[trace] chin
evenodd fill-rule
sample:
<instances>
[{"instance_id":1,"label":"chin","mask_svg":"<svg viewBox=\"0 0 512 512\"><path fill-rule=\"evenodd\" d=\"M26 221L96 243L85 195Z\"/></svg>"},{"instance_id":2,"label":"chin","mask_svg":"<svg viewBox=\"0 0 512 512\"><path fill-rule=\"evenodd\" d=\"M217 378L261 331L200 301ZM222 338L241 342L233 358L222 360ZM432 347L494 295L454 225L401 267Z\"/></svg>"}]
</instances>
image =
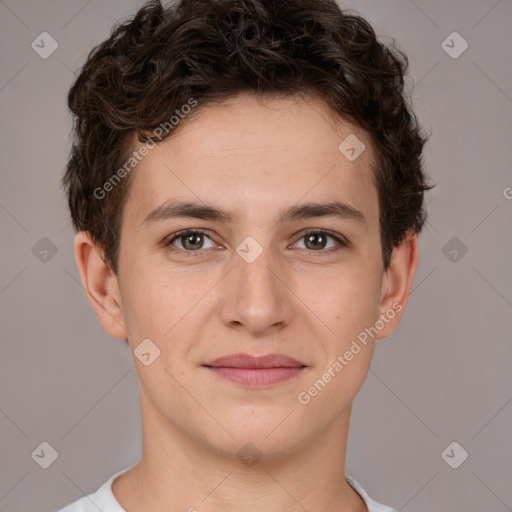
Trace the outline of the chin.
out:
<instances>
[{"instance_id":1,"label":"chin","mask_svg":"<svg viewBox=\"0 0 512 512\"><path fill-rule=\"evenodd\" d=\"M220 422L233 437L229 436L224 430L222 436L215 435L219 430L205 432L206 442L212 449L230 458L236 457L243 462L244 458L263 458L267 460L284 456L293 452L306 440L304 425L299 428L292 422L282 421L290 411L284 413L279 416L273 415L264 419L260 418L256 421L245 420L244 422L236 420Z\"/></svg>"}]
</instances>

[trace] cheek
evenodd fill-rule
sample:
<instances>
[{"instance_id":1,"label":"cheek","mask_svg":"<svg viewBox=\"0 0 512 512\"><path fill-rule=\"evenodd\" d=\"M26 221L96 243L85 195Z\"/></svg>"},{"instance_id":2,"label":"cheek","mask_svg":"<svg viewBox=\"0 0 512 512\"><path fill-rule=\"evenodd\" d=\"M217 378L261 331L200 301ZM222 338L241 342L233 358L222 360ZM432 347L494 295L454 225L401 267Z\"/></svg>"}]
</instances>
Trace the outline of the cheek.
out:
<instances>
[{"instance_id":1,"label":"cheek","mask_svg":"<svg viewBox=\"0 0 512 512\"><path fill-rule=\"evenodd\" d=\"M162 339L163 334L169 331L176 322L180 301L176 288L158 272L134 272L133 277L128 279L123 288L122 300L126 326L131 336L136 340L146 338L158 340Z\"/></svg>"},{"instance_id":2,"label":"cheek","mask_svg":"<svg viewBox=\"0 0 512 512\"><path fill-rule=\"evenodd\" d=\"M124 287L123 308L125 316L125 323L132 339L134 346L146 338L151 339L160 348L164 360L173 359L184 356L189 347L191 337L197 330L208 306L208 293L215 282L207 279L200 272L195 275L184 275L174 269L162 268L153 265L150 270L134 272L132 281Z\"/></svg>"},{"instance_id":3,"label":"cheek","mask_svg":"<svg viewBox=\"0 0 512 512\"><path fill-rule=\"evenodd\" d=\"M361 279L339 280L324 297L324 306L325 322L331 329L330 333L322 337L321 343L324 354L318 366L299 396L299 403L309 405L313 417L317 413L330 416L334 417L349 406L361 387L367 375L375 346L371 328L378 318L378 307L380 296L380 290L376 280L361 276Z\"/></svg>"},{"instance_id":4,"label":"cheek","mask_svg":"<svg viewBox=\"0 0 512 512\"><path fill-rule=\"evenodd\" d=\"M368 268L358 268L354 267L343 271L340 275L332 278L323 296L323 310L327 312L332 322L336 326L335 330L346 339L347 334L354 335L356 331L374 323L378 316L381 288L381 279L379 273L373 272Z\"/></svg>"}]
</instances>

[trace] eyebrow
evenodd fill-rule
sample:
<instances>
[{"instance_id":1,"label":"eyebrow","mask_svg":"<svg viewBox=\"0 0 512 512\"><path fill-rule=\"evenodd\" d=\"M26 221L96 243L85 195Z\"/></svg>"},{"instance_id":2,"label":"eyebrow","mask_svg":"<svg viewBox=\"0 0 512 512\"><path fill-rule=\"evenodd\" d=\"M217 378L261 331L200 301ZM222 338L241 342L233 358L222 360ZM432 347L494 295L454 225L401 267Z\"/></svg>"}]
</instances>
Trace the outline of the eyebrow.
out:
<instances>
[{"instance_id":1,"label":"eyebrow","mask_svg":"<svg viewBox=\"0 0 512 512\"><path fill-rule=\"evenodd\" d=\"M227 211L208 204L183 201L174 201L170 200L165 202L150 212L144 219L141 224L145 225L160 221L176 218L191 218L214 221L231 222L240 216L237 212ZM283 223L295 220L311 218L330 217L336 217L345 220L353 221L367 227L367 221L363 213L352 206L339 201L324 203L304 203L293 206L288 209L283 209L278 216L276 223Z\"/></svg>"}]
</instances>

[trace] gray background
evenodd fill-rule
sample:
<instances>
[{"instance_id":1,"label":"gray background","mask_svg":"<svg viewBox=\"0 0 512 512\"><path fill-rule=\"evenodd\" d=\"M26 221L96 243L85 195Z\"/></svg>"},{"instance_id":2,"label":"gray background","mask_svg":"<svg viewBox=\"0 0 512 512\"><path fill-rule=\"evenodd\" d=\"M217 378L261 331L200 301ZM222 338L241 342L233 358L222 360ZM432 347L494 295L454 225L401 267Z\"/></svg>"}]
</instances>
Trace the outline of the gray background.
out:
<instances>
[{"instance_id":1,"label":"gray background","mask_svg":"<svg viewBox=\"0 0 512 512\"><path fill-rule=\"evenodd\" d=\"M428 194L430 221L421 237L420 262L406 316L394 335L378 343L370 373L355 403L349 441L347 472L362 483L372 497L406 512L478 511L493 512L512 510L512 387L511 383L512 269L512 188L511 144L512 140L512 4L510 0L447 1L438 0L367 0L344 2L368 19L384 42L394 36L411 60L409 87L421 123L432 136L426 148L426 169L438 186ZM134 13L143 2L85 0L52 1L12 0L0 3L1 82L1 152L0 225L1 234L0 305L2 332L0 367L0 511L51 511L95 489L112 474L136 462L141 454L137 377L125 342L109 338L100 327L78 281L72 247L74 234L59 180L68 157L70 124L65 97L77 70L92 47L107 37L114 22ZM44 440L58 451L58 459L45 471L30 456ZM451 469L440 454L455 440L470 454L458 469ZM56 52L43 60L30 45L45 30L59 43ZM470 44L459 58L452 58L440 44L455 30ZM50 239L56 254L41 252ZM456 447L450 460L457 461L462 451ZM447 42L458 51L459 41Z\"/></svg>"}]
</instances>

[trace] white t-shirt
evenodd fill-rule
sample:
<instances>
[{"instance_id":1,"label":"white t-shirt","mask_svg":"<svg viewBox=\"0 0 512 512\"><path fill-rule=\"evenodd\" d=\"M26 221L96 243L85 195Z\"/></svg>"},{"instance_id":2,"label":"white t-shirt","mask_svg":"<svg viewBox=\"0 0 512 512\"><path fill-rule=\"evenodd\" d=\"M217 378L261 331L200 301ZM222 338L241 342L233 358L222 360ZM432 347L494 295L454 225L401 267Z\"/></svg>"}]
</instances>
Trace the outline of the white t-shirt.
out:
<instances>
[{"instance_id":1,"label":"white t-shirt","mask_svg":"<svg viewBox=\"0 0 512 512\"><path fill-rule=\"evenodd\" d=\"M115 478L134 466L131 466L111 476L98 490L91 494L81 498L56 512L98 512L99 509L103 512L126 512L117 501L112 491L111 486ZM398 512L392 508L379 503L370 498L364 489L357 482L347 475L345 475L346 480L361 497L365 503L369 512Z\"/></svg>"}]
</instances>

